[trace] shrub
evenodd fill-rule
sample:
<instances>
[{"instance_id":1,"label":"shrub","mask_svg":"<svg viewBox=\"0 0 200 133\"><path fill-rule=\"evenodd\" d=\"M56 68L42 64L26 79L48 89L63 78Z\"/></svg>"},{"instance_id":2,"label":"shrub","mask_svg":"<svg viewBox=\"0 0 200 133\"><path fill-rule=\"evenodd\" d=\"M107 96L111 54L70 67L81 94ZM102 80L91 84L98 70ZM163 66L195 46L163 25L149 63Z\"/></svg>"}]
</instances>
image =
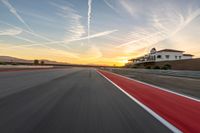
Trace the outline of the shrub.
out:
<instances>
[{"instance_id":1,"label":"shrub","mask_svg":"<svg viewBox=\"0 0 200 133\"><path fill-rule=\"evenodd\" d=\"M130 68L140 68L137 66L133 66Z\"/></svg>"},{"instance_id":2,"label":"shrub","mask_svg":"<svg viewBox=\"0 0 200 133\"><path fill-rule=\"evenodd\" d=\"M156 66L152 69L160 69L160 67L158 66Z\"/></svg>"},{"instance_id":3,"label":"shrub","mask_svg":"<svg viewBox=\"0 0 200 133\"><path fill-rule=\"evenodd\" d=\"M146 69L151 69L151 66L147 66L147 67L144 68Z\"/></svg>"},{"instance_id":4,"label":"shrub","mask_svg":"<svg viewBox=\"0 0 200 133\"><path fill-rule=\"evenodd\" d=\"M12 62L12 65L18 65L18 63L14 62Z\"/></svg>"},{"instance_id":5,"label":"shrub","mask_svg":"<svg viewBox=\"0 0 200 133\"><path fill-rule=\"evenodd\" d=\"M171 65L167 64L166 64L160 69L162 69L166 70L171 69Z\"/></svg>"},{"instance_id":6,"label":"shrub","mask_svg":"<svg viewBox=\"0 0 200 133\"><path fill-rule=\"evenodd\" d=\"M4 62L0 62L0 65L6 65L6 63Z\"/></svg>"}]
</instances>

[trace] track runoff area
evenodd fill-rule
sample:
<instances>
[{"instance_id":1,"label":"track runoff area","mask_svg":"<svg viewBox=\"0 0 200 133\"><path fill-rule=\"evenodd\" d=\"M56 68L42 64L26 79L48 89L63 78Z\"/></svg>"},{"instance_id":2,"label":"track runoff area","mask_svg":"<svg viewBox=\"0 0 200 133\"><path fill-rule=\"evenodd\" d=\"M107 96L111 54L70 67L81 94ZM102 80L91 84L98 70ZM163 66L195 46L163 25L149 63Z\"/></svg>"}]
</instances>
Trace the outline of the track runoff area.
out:
<instances>
[{"instance_id":1,"label":"track runoff area","mask_svg":"<svg viewBox=\"0 0 200 133\"><path fill-rule=\"evenodd\" d=\"M120 75L105 71L101 70L97 70L98 73L105 78L134 101L135 102L152 115L167 127L174 132L182 132L195 133L200 132L200 100L181 94L171 91L155 86L139 81L125 77Z\"/></svg>"}]
</instances>

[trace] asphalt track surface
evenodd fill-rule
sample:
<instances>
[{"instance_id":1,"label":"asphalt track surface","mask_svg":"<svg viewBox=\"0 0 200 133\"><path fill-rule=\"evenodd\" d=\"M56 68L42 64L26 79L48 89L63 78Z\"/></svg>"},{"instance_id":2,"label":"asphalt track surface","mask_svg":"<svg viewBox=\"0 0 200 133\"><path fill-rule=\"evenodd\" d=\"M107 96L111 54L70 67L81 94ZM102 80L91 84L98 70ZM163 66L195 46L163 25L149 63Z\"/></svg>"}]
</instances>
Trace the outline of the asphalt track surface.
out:
<instances>
[{"instance_id":1,"label":"asphalt track surface","mask_svg":"<svg viewBox=\"0 0 200 133\"><path fill-rule=\"evenodd\" d=\"M0 72L0 133L146 133L163 133L172 132L168 128L150 114L111 83L99 74L96 70L87 68L67 68L69 69L41 70L27 71L5 72Z\"/></svg>"}]
</instances>

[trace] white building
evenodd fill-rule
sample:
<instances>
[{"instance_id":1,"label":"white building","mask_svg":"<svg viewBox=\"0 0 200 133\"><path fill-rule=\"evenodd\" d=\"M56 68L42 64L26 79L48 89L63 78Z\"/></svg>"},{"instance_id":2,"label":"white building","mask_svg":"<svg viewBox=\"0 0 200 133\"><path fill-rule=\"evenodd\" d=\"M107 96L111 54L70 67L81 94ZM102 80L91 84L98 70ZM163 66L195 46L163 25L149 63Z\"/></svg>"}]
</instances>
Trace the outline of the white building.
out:
<instances>
[{"instance_id":1,"label":"white building","mask_svg":"<svg viewBox=\"0 0 200 133\"><path fill-rule=\"evenodd\" d=\"M189 54L184 54L183 55L184 51L175 50L171 49L165 49L157 51L156 50L155 48L152 48L149 54L145 55L141 57L135 58L137 59L133 59L131 60L135 62L134 63L152 62L167 61L177 60L192 59L193 55Z\"/></svg>"}]
</instances>

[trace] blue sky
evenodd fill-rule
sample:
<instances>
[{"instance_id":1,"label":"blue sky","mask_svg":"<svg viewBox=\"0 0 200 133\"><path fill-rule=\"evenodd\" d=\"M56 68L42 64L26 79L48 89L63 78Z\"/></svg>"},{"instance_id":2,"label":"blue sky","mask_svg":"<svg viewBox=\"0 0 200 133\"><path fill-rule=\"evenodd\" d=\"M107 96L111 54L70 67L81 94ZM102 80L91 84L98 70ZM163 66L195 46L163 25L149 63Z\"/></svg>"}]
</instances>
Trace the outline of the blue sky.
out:
<instances>
[{"instance_id":1,"label":"blue sky","mask_svg":"<svg viewBox=\"0 0 200 133\"><path fill-rule=\"evenodd\" d=\"M29 59L47 59L65 62L83 64L101 64L114 65L112 64L122 65L127 62L127 59L145 54L153 47L160 49L167 48L184 50L188 53L194 54L196 57L200 57L200 1L198 0L41 0L0 0L0 55L6 55Z\"/></svg>"}]
</instances>

